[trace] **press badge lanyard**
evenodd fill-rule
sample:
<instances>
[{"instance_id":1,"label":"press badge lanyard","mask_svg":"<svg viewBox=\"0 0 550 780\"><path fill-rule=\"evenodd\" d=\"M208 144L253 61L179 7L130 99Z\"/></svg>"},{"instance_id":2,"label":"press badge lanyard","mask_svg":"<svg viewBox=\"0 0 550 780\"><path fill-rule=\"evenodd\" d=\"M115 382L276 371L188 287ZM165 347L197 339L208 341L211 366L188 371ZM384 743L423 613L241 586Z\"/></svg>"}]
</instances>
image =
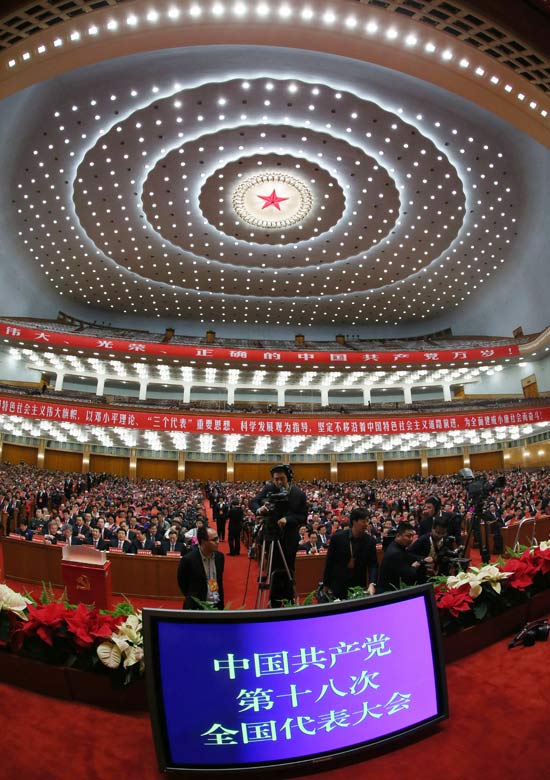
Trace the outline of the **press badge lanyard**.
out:
<instances>
[{"instance_id":1,"label":"press badge lanyard","mask_svg":"<svg viewBox=\"0 0 550 780\"><path fill-rule=\"evenodd\" d=\"M216 569L215 565L214 554L207 558L201 555L201 559L202 558L208 585L208 588L211 593L216 593L218 590L218 585L216 577Z\"/></svg>"}]
</instances>

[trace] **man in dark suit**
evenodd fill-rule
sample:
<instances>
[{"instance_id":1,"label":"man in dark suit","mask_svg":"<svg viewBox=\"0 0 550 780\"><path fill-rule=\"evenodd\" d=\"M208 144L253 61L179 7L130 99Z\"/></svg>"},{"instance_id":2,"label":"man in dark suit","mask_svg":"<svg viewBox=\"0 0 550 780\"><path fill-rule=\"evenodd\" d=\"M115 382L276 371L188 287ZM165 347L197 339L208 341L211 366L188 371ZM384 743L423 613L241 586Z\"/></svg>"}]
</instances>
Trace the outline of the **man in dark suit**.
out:
<instances>
[{"instance_id":1,"label":"man in dark suit","mask_svg":"<svg viewBox=\"0 0 550 780\"><path fill-rule=\"evenodd\" d=\"M33 530L29 528L27 522L23 520L21 520L18 528L15 529L15 533L19 535L23 538L28 541L32 541L33 535Z\"/></svg>"},{"instance_id":2,"label":"man in dark suit","mask_svg":"<svg viewBox=\"0 0 550 780\"><path fill-rule=\"evenodd\" d=\"M294 572L296 556L300 539L299 528L307 523L308 508L306 495L301 489L292 484L293 472L288 464L278 464L270 470L272 481L267 483L262 490L249 504L250 508L263 521L264 531L268 522L268 533L271 529L277 532L277 537L273 543L279 542L285 561L281 560L281 552L277 543L274 549L273 560L272 583L270 598L270 604L274 607L282 606L282 602L294 601ZM285 562L291 575L290 581L286 570Z\"/></svg>"},{"instance_id":3,"label":"man in dark suit","mask_svg":"<svg viewBox=\"0 0 550 780\"><path fill-rule=\"evenodd\" d=\"M243 510L238 499L233 499L228 515L229 520L228 529L229 556L236 556L240 554L240 539L242 523L244 518Z\"/></svg>"},{"instance_id":4,"label":"man in dark suit","mask_svg":"<svg viewBox=\"0 0 550 780\"><path fill-rule=\"evenodd\" d=\"M177 552L183 555L187 548L184 543L178 540L178 533L176 529L171 529L168 535L168 539L164 539L161 544L162 553L165 554L168 552Z\"/></svg>"},{"instance_id":5,"label":"man in dark suit","mask_svg":"<svg viewBox=\"0 0 550 780\"><path fill-rule=\"evenodd\" d=\"M178 568L178 585L184 597L183 608L190 609L202 609L201 605L196 601L208 602L218 609L224 609L223 573L224 565L224 555L218 551L219 538L215 529L202 527L197 529L197 544L191 552L181 558Z\"/></svg>"},{"instance_id":6,"label":"man in dark suit","mask_svg":"<svg viewBox=\"0 0 550 780\"><path fill-rule=\"evenodd\" d=\"M127 540L126 535L126 530L120 527L117 531L116 538L111 539L111 549L116 548L120 550L125 553L135 553L135 549L130 541Z\"/></svg>"},{"instance_id":7,"label":"man in dark suit","mask_svg":"<svg viewBox=\"0 0 550 780\"><path fill-rule=\"evenodd\" d=\"M79 540L75 543L88 544L91 532L91 529L85 524L82 516L77 516L74 526L72 526L73 540Z\"/></svg>"},{"instance_id":8,"label":"man in dark suit","mask_svg":"<svg viewBox=\"0 0 550 780\"><path fill-rule=\"evenodd\" d=\"M408 548L408 553L418 556L420 560L430 558L434 561L429 567L425 567L425 576L432 576L436 574L442 574L449 575L451 571L443 571L440 566L448 565L448 560L445 562L443 558L439 559L439 555L445 540L449 534L449 528L447 518L443 516L438 516L434 518L433 525L431 532L418 537Z\"/></svg>"},{"instance_id":9,"label":"man in dark suit","mask_svg":"<svg viewBox=\"0 0 550 780\"><path fill-rule=\"evenodd\" d=\"M336 598L346 599L349 588L354 587L367 588L367 575L369 580L368 591L371 596L375 593L378 571L376 545L372 537L366 533L367 521L370 513L366 509L356 508L350 514L350 527L333 534L329 544L323 579L323 587L326 592L330 591Z\"/></svg>"},{"instance_id":10,"label":"man in dark suit","mask_svg":"<svg viewBox=\"0 0 550 780\"><path fill-rule=\"evenodd\" d=\"M424 564L428 566L433 565L433 559L429 556L423 559L407 550L415 535L414 527L409 522L400 522L397 527L395 538L387 547L381 564L377 590L380 592L398 590L402 584L411 586L422 582L425 578Z\"/></svg>"},{"instance_id":11,"label":"man in dark suit","mask_svg":"<svg viewBox=\"0 0 550 780\"><path fill-rule=\"evenodd\" d=\"M219 501L214 504L213 512L213 516L217 526L218 536L221 541L225 541L226 522L229 514L229 507L222 496Z\"/></svg>"},{"instance_id":12,"label":"man in dark suit","mask_svg":"<svg viewBox=\"0 0 550 780\"><path fill-rule=\"evenodd\" d=\"M136 528L134 534L134 538L132 541L133 546L136 553L140 550L144 550L153 553L155 547L154 543L151 539L147 534L144 529L140 528Z\"/></svg>"},{"instance_id":13,"label":"man in dark suit","mask_svg":"<svg viewBox=\"0 0 550 780\"><path fill-rule=\"evenodd\" d=\"M429 496L424 502L422 510L422 515L419 524L418 533L420 537L431 532L435 518L439 516L441 503L436 496Z\"/></svg>"},{"instance_id":14,"label":"man in dark suit","mask_svg":"<svg viewBox=\"0 0 550 780\"><path fill-rule=\"evenodd\" d=\"M88 544L99 550L107 550L111 547L109 542L101 538L101 533L99 527L95 527L91 529L91 536L86 544Z\"/></svg>"},{"instance_id":15,"label":"man in dark suit","mask_svg":"<svg viewBox=\"0 0 550 780\"><path fill-rule=\"evenodd\" d=\"M75 536L71 525L67 524L62 527L63 540L59 540L70 546L79 546L85 543L83 541L79 536Z\"/></svg>"}]
</instances>

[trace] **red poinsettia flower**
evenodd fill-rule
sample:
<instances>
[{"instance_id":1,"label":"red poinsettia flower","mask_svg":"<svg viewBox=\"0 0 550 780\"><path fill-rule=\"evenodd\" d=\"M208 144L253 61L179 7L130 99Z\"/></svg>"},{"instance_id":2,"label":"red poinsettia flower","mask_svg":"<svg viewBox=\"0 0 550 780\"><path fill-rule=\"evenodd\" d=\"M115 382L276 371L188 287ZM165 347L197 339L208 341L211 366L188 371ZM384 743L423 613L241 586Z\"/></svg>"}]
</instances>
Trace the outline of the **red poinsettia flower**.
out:
<instances>
[{"instance_id":1,"label":"red poinsettia flower","mask_svg":"<svg viewBox=\"0 0 550 780\"><path fill-rule=\"evenodd\" d=\"M91 647L97 639L103 640L110 637L115 630L122 618L115 618L110 615L101 615L97 609L89 609L83 604L79 604L75 610L71 610L66 619L68 631L73 635L73 639L76 645L83 648Z\"/></svg>"},{"instance_id":2,"label":"red poinsettia flower","mask_svg":"<svg viewBox=\"0 0 550 780\"><path fill-rule=\"evenodd\" d=\"M524 558L522 554L522 557L509 559L501 569L512 574L506 581L507 585L518 590L523 590L532 585L537 570L531 558Z\"/></svg>"},{"instance_id":3,"label":"red poinsettia flower","mask_svg":"<svg viewBox=\"0 0 550 780\"><path fill-rule=\"evenodd\" d=\"M13 640L14 647L16 650L20 649L25 638L36 635L47 644L52 646L54 638L64 626L65 620L68 610L63 603L53 602L48 604L35 606L31 605L28 606L28 620L14 633Z\"/></svg>"},{"instance_id":4,"label":"red poinsettia flower","mask_svg":"<svg viewBox=\"0 0 550 780\"><path fill-rule=\"evenodd\" d=\"M533 550L531 558L533 564L536 569L544 574L550 573L550 548L544 549L544 550L538 547Z\"/></svg>"},{"instance_id":5,"label":"red poinsettia flower","mask_svg":"<svg viewBox=\"0 0 550 780\"><path fill-rule=\"evenodd\" d=\"M473 600L469 593L470 587L468 583L458 588L451 588L447 590L436 588L436 603L439 609L447 609L453 617L458 617L461 612L465 612L469 610Z\"/></svg>"}]
</instances>

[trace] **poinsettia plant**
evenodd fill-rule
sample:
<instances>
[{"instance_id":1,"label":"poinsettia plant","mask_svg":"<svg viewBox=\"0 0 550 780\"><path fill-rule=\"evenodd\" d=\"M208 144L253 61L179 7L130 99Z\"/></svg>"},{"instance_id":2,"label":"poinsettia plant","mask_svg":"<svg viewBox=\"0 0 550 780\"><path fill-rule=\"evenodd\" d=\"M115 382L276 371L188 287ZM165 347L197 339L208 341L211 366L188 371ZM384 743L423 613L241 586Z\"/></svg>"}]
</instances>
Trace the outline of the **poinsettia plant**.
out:
<instances>
[{"instance_id":1,"label":"poinsettia plant","mask_svg":"<svg viewBox=\"0 0 550 780\"><path fill-rule=\"evenodd\" d=\"M550 588L550 540L531 547L521 547L516 550L507 549L507 558L500 558L493 564L489 564L479 567L472 567L453 576L434 578L435 594L443 633L450 633L472 625L481 620L498 615L513 606L524 602L538 592Z\"/></svg>"},{"instance_id":2,"label":"poinsettia plant","mask_svg":"<svg viewBox=\"0 0 550 780\"><path fill-rule=\"evenodd\" d=\"M134 614L129 615L124 622L120 623L107 640L101 643L97 648L97 655L101 662L107 667L114 670L123 668L125 678L123 683L127 684L137 677L143 675L145 668L143 652L143 635L141 610L139 610Z\"/></svg>"},{"instance_id":3,"label":"poinsettia plant","mask_svg":"<svg viewBox=\"0 0 550 780\"><path fill-rule=\"evenodd\" d=\"M67 602L65 593L56 599L51 588L43 586L39 604L27 596L21 595L4 584L0 584L0 636L5 647L12 652L41 661L88 670L106 670L97 653L97 647L117 633L120 625L134 615L134 607L128 602L121 602L114 611L101 610L81 604L75 606Z\"/></svg>"}]
</instances>

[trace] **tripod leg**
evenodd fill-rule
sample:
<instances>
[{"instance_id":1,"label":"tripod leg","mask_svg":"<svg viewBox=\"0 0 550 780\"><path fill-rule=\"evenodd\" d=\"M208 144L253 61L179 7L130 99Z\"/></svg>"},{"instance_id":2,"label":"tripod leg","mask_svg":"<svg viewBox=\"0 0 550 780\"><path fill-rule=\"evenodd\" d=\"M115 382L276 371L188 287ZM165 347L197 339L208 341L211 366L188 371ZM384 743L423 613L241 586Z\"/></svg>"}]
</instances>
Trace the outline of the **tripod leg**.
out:
<instances>
[{"instance_id":1,"label":"tripod leg","mask_svg":"<svg viewBox=\"0 0 550 780\"><path fill-rule=\"evenodd\" d=\"M273 555L273 543L264 539L262 543L259 565L258 580L258 587L256 601L256 608L258 609L266 607L269 599L269 595L265 596L270 593Z\"/></svg>"},{"instance_id":2,"label":"tripod leg","mask_svg":"<svg viewBox=\"0 0 550 780\"><path fill-rule=\"evenodd\" d=\"M277 539L277 546L278 556L283 566L272 573L271 584L271 602L272 606L281 606L281 602L290 602L294 603L296 600L296 595L294 578L284 553L281 541ZM277 565L281 565L278 560Z\"/></svg>"}]
</instances>

